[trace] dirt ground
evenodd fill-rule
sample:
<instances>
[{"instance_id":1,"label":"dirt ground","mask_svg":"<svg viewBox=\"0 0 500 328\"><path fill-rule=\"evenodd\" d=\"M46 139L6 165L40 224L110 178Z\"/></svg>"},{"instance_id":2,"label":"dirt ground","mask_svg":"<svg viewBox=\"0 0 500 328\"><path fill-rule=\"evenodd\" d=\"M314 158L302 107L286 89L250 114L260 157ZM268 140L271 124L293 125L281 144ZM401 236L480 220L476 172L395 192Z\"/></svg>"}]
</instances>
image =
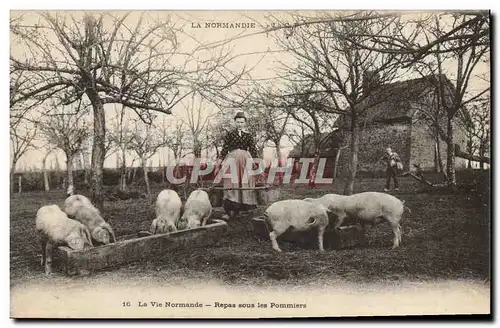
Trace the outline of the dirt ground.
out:
<instances>
[{"instance_id":1,"label":"dirt ground","mask_svg":"<svg viewBox=\"0 0 500 328\"><path fill-rule=\"evenodd\" d=\"M183 250L172 254L145 254L143 260L82 277L69 277L56 273L51 277L45 277L40 262L41 251L34 228L35 213L40 206L48 204L64 204L64 195L63 191L35 192L11 196L10 233L10 265L11 291L38 285L66 288L104 284L113 285L142 286L152 282L161 286L182 285L190 281L210 281L224 285L260 287L281 286L336 286L346 284L353 286L376 284L393 285L405 282L429 284L446 281L464 281L479 285L489 290L490 275L490 231L489 182L470 183L455 193L426 189L410 178L402 178L400 191L390 192L404 201L411 210L411 214L406 213L401 224L403 232L401 248L391 250L393 231L385 224L368 230L367 237L370 243L366 246L353 246L321 253L316 249L301 249L291 243L281 243L283 253L278 254L272 251L270 241L257 238L249 219L263 212L266 207L262 207L229 223L229 233L216 244L210 247ZM118 236L148 229L152 219L151 204L147 198L122 201L106 202L104 216L109 218ZM280 199L314 197L330 192L341 193L343 185L341 181L328 188L311 189L283 187ZM355 192L380 190L384 183L383 179L358 179L355 185ZM222 215L221 208L215 208L215 215ZM156 187L156 192L162 188Z\"/></svg>"}]
</instances>

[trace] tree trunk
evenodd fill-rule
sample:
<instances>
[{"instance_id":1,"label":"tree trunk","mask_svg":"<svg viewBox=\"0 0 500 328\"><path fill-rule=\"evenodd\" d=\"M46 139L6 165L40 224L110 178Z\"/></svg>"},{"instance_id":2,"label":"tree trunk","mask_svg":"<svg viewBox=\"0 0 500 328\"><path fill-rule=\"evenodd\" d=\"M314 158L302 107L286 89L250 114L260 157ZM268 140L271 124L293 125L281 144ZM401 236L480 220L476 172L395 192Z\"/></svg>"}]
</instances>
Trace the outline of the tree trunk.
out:
<instances>
[{"instance_id":1,"label":"tree trunk","mask_svg":"<svg viewBox=\"0 0 500 328\"><path fill-rule=\"evenodd\" d=\"M132 179L132 183L135 183L135 181L137 169L136 167L133 168Z\"/></svg>"},{"instance_id":2,"label":"tree trunk","mask_svg":"<svg viewBox=\"0 0 500 328\"><path fill-rule=\"evenodd\" d=\"M274 141L275 145L275 149L277 158L277 166L280 167L282 166L281 159L282 161L281 154L281 149L279 141L278 142ZM280 185L283 184L284 174L281 174L281 172L278 176L278 182Z\"/></svg>"},{"instance_id":3,"label":"tree trunk","mask_svg":"<svg viewBox=\"0 0 500 328\"><path fill-rule=\"evenodd\" d=\"M473 143L472 136L470 133L469 136L467 143L467 151L469 154L473 154ZM470 170L472 169L472 161L473 160L469 159L468 160L467 168Z\"/></svg>"},{"instance_id":4,"label":"tree trunk","mask_svg":"<svg viewBox=\"0 0 500 328\"><path fill-rule=\"evenodd\" d=\"M119 169L121 167L120 164L120 159L118 154L116 154L116 164L115 164L117 169Z\"/></svg>"},{"instance_id":5,"label":"tree trunk","mask_svg":"<svg viewBox=\"0 0 500 328\"><path fill-rule=\"evenodd\" d=\"M195 158L200 158L201 156L202 148L200 143L198 142L200 141L195 141L193 149L193 153Z\"/></svg>"},{"instance_id":6,"label":"tree trunk","mask_svg":"<svg viewBox=\"0 0 500 328\"><path fill-rule=\"evenodd\" d=\"M18 180L18 190L19 196L22 192L22 175L19 175Z\"/></svg>"},{"instance_id":7,"label":"tree trunk","mask_svg":"<svg viewBox=\"0 0 500 328\"><path fill-rule=\"evenodd\" d=\"M47 170L44 166L43 173L44 183L44 187L45 191L50 191L50 187L49 178L47 172Z\"/></svg>"},{"instance_id":8,"label":"tree trunk","mask_svg":"<svg viewBox=\"0 0 500 328\"><path fill-rule=\"evenodd\" d=\"M94 133L91 163L91 182L92 202L99 210L103 211L104 199L103 172L103 168L105 156L105 114L103 104L96 90L90 87L88 88L86 93L92 103L94 119Z\"/></svg>"},{"instance_id":9,"label":"tree trunk","mask_svg":"<svg viewBox=\"0 0 500 328\"><path fill-rule=\"evenodd\" d=\"M457 188L456 187L455 164L455 151L453 133L452 118L448 117L447 124L447 169L448 185L453 189Z\"/></svg>"},{"instance_id":10,"label":"tree trunk","mask_svg":"<svg viewBox=\"0 0 500 328\"><path fill-rule=\"evenodd\" d=\"M437 140L436 147L437 151L437 155L439 168L439 172L442 172L444 177L444 180L447 181L448 179L447 173L445 168L441 154L441 148L439 140Z\"/></svg>"},{"instance_id":11,"label":"tree trunk","mask_svg":"<svg viewBox=\"0 0 500 328\"><path fill-rule=\"evenodd\" d=\"M57 182L57 184L56 189L61 187L60 182L61 184L60 167L59 158L56 153L55 166L55 179Z\"/></svg>"},{"instance_id":12,"label":"tree trunk","mask_svg":"<svg viewBox=\"0 0 500 328\"><path fill-rule=\"evenodd\" d=\"M313 164L310 170L309 187L311 188L315 188L315 183L316 175L320 157L319 156L319 152L320 150L318 146L315 147L315 152Z\"/></svg>"},{"instance_id":13,"label":"tree trunk","mask_svg":"<svg viewBox=\"0 0 500 328\"><path fill-rule=\"evenodd\" d=\"M440 172L439 156L438 147L439 141L437 141L435 142L434 157L434 171L436 172Z\"/></svg>"},{"instance_id":14,"label":"tree trunk","mask_svg":"<svg viewBox=\"0 0 500 328\"><path fill-rule=\"evenodd\" d=\"M484 154L485 150L484 152L485 147L484 147L482 142L481 141L479 148L479 153L481 159L483 156L484 156ZM485 164L484 160L480 159L482 160L480 160L480 168L481 170L485 170Z\"/></svg>"},{"instance_id":15,"label":"tree trunk","mask_svg":"<svg viewBox=\"0 0 500 328\"><path fill-rule=\"evenodd\" d=\"M275 146L277 158L278 160L278 165L282 164L281 163L281 148L279 142L274 144L277 146Z\"/></svg>"},{"instance_id":16,"label":"tree trunk","mask_svg":"<svg viewBox=\"0 0 500 328\"><path fill-rule=\"evenodd\" d=\"M10 170L10 174L11 188L11 192L14 193L15 191L15 183L14 179L15 169L17 163L15 162L13 162Z\"/></svg>"},{"instance_id":17,"label":"tree trunk","mask_svg":"<svg viewBox=\"0 0 500 328\"><path fill-rule=\"evenodd\" d=\"M144 179L145 182L147 195L150 195L151 193L149 181L148 176L148 172L147 163L145 158L141 158L142 163L143 167Z\"/></svg>"},{"instance_id":18,"label":"tree trunk","mask_svg":"<svg viewBox=\"0 0 500 328\"><path fill-rule=\"evenodd\" d=\"M333 179L336 179L338 171L338 166L341 150L340 146L337 150L337 151L334 164Z\"/></svg>"},{"instance_id":19,"label":"tree trunk","mask_svg":"<svg viewBox=\"0 0 500 328\"><path fill-rule=\"evenodd\" d=\"M81 151L79 152L79 156L80 166L83 171L86 168L84 155L83 151Z\"/></svg>"},{"instance_id":20,"label":"tree trunk","mask_svg":"<svg viewBox=\"0 0 500 328\"><path fill-rule=\"evenodd\" d=\"M73 171L73 155L67 154L66 153L67 159L67 180L66 178L67 184L67 195L73 195L74 193Z\"/></svg>"},{"instance_id":21,"label":"tree trunk","mask_svg":"<svg viewBox=\"0 0 500 328\"><path fill-rule=\"evenodd\" d=\"M44 183L44 187L45 191L50 191L50 186L47 172L46 163L48 156L51 153L49 152L44 156L42 166Z\"/></svg>"},{"instance_id":22,"label":"tree trunk","mask_svg":"<svg viewBox=\"0 0 500 328\"><path fill-rule=\"evenodd\" d=\"M263 154L264 146L255 147L257 148L257 154L259 158L263 158Z\"/></svg>"},{"instance_id":23,"label":"tree trunk","mask_svg":"<svg viewBox=\"0 0 500 328\"><path fill-rule=\"evenodd\" d=\"M87 163L86 158L86 157L82 151L81 154L81 159L84 176L84 182L85 186L88 186L89 184L89 172Z\"/></svg>"},{"instance_id":24,"label":"tree trunk","mask_svg":"<svg viewBox=\"0 0 500 328\"><path fill-rule=\"evenodd\" d=\"M214 147L216 154L216 158L219 158L220 154L219 149L217 145L214 146Z\"/></svg>"},{"instance_id":25,"label":"tree trunk","mask_svg":"<svg viewBox=\"0 0 500 328\"><path fill-rule=\"evenodd\" d=\"M356 177L358 161L359 137L359 128L357 122L356 116L353 114L351 125L350 148L349 160L348 171L348 175L344 189L344 195L350 195L353 193L355 177Z\"/></svg>"},{"instance_id":26,"label":"tree trunk","mask_svg":"<svg viewBox=\"0 0 500 328\"><path fill-rule=\"evenodd\" d=\"M122 153L122 158L120 172L120 190L124 192L128 191L127 190L127 186L126 165L126 150L123 148L121 149Z\"/></svg>"}]
</instances>

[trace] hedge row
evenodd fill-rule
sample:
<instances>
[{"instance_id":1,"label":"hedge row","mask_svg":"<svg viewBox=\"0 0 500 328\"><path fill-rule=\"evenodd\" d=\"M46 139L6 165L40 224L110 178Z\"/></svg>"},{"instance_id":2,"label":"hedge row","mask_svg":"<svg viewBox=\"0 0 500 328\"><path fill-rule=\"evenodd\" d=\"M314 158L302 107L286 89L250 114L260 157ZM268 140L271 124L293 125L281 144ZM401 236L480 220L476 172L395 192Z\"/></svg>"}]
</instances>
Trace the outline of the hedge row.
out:
<instances>
[{"instance_id":1,"label":"hedge row","mask_svg":"<svg viewBox=\"0 0 500 328\"><path fill-rule=\"evenodd\" d=\"M22 191L39 191L44 190L43 172L24 172L22 173L16 173L12 182L15 191L18 191L18 177L22 175ZM120 173L119 169L111 169L105 168L103 171L103 181L105 186L118 186L120 179ZM64 184L66 173L62 171L61 172L49 171L48 173L50 190L64 188ZM129 169L127 176L127 185L134 185L139 187L144 186L143 170L139 168L135 169ZM73 172L74 180L74 184L77 189L86 189L85 178L85 173L90 181L90 170L76 170ZM357 173L357 179L372 178L378 178L385 177L385 171L378 171L366 172L362 171ZM164 173L161 171L148 172L149 181L153 184L162 183L164 178ZM468 180L468 171L457 171L457 180L459 181L463 179ZM441 174L428 172L426 175L431 180L439 181L441 178ZM203 180L212 181L213 176L205 176ZM337 179L344 179L344 176L338 176ZM189 180L190 174L188 169L187 176ZM177 177L185 175L183 174Z\"/></svg>"}]
</instances>

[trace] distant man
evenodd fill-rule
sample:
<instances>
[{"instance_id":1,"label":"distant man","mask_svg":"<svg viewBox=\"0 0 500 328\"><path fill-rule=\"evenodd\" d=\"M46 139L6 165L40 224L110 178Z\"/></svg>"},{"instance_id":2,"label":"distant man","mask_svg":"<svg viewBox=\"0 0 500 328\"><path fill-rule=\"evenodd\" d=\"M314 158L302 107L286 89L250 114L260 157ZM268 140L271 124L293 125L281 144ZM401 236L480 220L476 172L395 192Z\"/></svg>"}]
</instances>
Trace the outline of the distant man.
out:
<instances>
[{"instance_id":1,"label":"distant man","mask_svg":"<svg viewBox=\"0 0 500 328\"><path fill-rule=\"evenodd\" d=\"M391 177L394 181L395 190L399 190L398 185L397 175L398 169L398 163L401 163L401 159L397 153L392 151L391 147L388 147L385 154L379 159L385 161L387 165L386 166L386 186L383 191L388 191L390 188Z\"/></svg>"}]
</instances>

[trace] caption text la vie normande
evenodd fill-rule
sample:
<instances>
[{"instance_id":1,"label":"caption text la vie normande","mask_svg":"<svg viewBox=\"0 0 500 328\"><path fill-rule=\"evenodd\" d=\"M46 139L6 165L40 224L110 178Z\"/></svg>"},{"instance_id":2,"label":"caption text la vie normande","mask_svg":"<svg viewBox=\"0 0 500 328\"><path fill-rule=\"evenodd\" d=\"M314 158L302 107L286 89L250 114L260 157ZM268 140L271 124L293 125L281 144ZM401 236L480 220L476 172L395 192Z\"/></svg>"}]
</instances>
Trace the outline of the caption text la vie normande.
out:
<instances>
[{"instance_id":1,"label":"caption text la vie normande","mask_svg":"<svg viewBox=\"0 0 500 328\"><path fill-rule=\"evenodd\" d=\"M122 307L149 308L197 308L210 307L224 309L222 310L240 308L238 309L247 308L261 308L276 309L301 308L305 309L307 305L303 303L276 303L278 302L262 303L259 302L255 303L235 303L213 302L212 304L208 304L199 302L191 303L182 303L166 301L142 301L134 302L126 301L122 303Z\"/></svg>"}]
</instances>

